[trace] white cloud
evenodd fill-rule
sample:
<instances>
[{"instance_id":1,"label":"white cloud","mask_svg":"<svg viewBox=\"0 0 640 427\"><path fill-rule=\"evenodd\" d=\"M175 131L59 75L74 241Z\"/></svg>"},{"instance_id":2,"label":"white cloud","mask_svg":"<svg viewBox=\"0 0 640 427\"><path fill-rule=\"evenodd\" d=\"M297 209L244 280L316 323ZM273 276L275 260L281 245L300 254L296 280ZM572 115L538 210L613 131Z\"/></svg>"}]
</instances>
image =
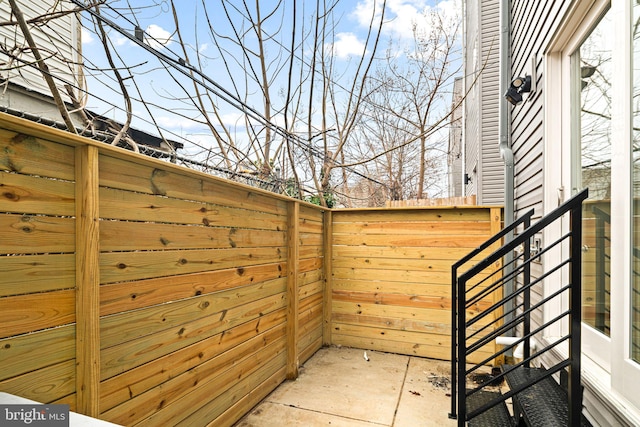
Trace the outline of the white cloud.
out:
<instances>
[{"instance_id":1,"label":"white cloud","mask_svg":"<svg viewBox=\"0 0 640 427\"><path fill-rule=\"evenodd\" d=\"M114 45L114 46L119 47L124 46L124 45L129 43L129 44L133 45L133 43L131 43L129 39L119 34L115 35L116 36L111 37L111 40Z\"/></svg>"},{"instance_id":2,"label":"white cloud","mask_svg":"<svg viewBox=\"0 0 640 427\"><path fill-rule=\"evenodd\" d=\"M208 48L209 47L208 43L204 43L202 44L201 44L198 50L199 53L201 53L205 52Z\"/></svg>"},{"instance_id":3,"label":"white cloud","mask_svg":"<svg viewBox=\"0 0 640 427\"><path fill-rule=\"evenodd\" d=\"M385 13L385 22L383 30L387 35L401 39L408 39L413 37L413 32L414 28L420 32L429 30L430 19L425 19L425 15L432 11L439 13L445 19L450 19L460 15L461 7L460 0L444 0L437 2L432 6L426 0L388 0ZM377 17L380 17L382 4L382 0L360 0L352 14L360 27L364 28L368 28L371 22L371 14L375 6Z\"/></svg>"},{"instance_id":4,"label":"white cloud","mask_svg":"<svg viewBox=\"0 0 640 427\"><path fill-rule=\"evenodd\" d=\"M336 40L333 44L329 46L335 56L340 59L347 59L350 55L358 56L362 56L365 51L365 45L354 33L348 32L345 32L336 34Z\"/></svg>"},{"instance_id":5,"label":"white cloud","mask_svg":"<svg viewBox=\"0 0 640 427\"><path fill-rule=\"evenodd\" d=\"M159 26L154 24L151 24L146 28L145 33L149 36L145 37L145 42L151 47L157 50L161 49L162 47L169 46L172 42L171 33Z\"/></svg>"},{"instance_id":6,"label":"white cloud","mask_svg":"<svg viewBox=\"0 0 640 427\"><path fill-rule=\"evenodd\" d=\"M81 32L81 37L82 43L83 45L87 45L92 44L95 40L95 39L92 33L86 29L87 28L82 27Z\"/></svg>"}]
</instances>

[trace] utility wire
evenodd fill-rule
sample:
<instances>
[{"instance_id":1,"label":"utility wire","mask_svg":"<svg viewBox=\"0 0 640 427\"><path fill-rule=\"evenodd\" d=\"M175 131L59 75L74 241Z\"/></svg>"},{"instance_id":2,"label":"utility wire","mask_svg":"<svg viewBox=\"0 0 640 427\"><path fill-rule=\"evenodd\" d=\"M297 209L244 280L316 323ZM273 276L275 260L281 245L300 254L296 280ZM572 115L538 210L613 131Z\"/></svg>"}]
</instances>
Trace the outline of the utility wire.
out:
<instances>
[{"instance_id":1,"label":"utility wire","mask_svg":"<svg viewBox=\"0 0 640 427\"><path fill-rule=\"evenodd\" d=\"M188 63L180 56L172 52L177 58L173 58L144 43L144 38L132 34L79 0L69 0L96 18L100 20L137 45L141 47L157 58L166 63L186 77L195 81L206 89L214 93L223 100L249 117L268 127L276 133L299 146L318 158L324 160L326 155L298 136L270 121L254 108L244 102L201 71ZM336 166L345 168L354 174L386 188L388 186L348 166L342 166L340 162L333 161ZM121 17L135 26L137 30L141 31L137 25L115 10L111 9ZM196 75L201 79L195 79L191 73ZM147 34L148 37L159 43L159 42Z\"/></svg>"}]
</instances>

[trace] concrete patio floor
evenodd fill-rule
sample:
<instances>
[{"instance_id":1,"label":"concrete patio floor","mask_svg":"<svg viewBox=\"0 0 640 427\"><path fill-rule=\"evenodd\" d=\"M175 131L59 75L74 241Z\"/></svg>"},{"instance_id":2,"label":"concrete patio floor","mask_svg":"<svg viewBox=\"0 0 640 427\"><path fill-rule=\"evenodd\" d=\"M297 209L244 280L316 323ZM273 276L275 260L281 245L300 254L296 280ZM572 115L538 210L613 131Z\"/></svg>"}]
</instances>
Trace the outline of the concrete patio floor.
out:
<instances>
[{"instance_id":1,"label":"concrete patio floor","mask_svg":"<svg viewBox=\"0 0 640 427\"><path fill-rule=\"evenodd\" d=\"M298 380L286 381L236 424L235 427L315 426L364 427L383 426L404 427L453 426L457 422L448 418L450 401L449 362L371 351L366 351L369 361L364 358L364 350L351 348L329 347L320 350L300 368Z\"/></svg>"}]
</instances>

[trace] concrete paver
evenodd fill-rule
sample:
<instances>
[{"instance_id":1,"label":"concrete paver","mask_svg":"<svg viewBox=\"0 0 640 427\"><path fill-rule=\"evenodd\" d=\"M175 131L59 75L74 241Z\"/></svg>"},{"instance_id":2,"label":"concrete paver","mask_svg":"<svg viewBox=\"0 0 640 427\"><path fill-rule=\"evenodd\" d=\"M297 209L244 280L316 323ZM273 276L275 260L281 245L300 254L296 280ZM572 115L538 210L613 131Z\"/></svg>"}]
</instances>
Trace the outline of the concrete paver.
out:
<instances>
[{"instance_id":1,"label":"concrete paver","mask_svg":"<svg viewBox=\"0 0 640 427\"><path fill-rule=\"evenodd\" d=\"M371 351L367 351L368 361L364 357L364 350L351 348L329 347L320 350L300 368L298 380L285 382L241 420L237 423L235 427L316 426L363 427L385 426L392 427L440 426L455 425L455 420L448 419L449 401L449 362Z\"/></svg>"}]
</instances>

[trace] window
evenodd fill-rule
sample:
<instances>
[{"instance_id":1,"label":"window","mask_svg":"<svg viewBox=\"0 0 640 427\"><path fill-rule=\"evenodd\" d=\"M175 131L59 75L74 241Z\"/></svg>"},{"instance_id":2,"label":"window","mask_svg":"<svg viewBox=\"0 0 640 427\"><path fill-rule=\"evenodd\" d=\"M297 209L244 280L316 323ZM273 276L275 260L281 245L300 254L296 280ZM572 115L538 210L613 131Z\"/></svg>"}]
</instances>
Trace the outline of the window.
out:
<instances>
[{"instance_id":1,"label":"window","mask_svg":"<svg viewBox=\"0 0 640 427\"><path fill-rule=\"evenodd\" d=\"M611 188L611 95L612 69L611 65L612 53L612 23L608 11L571 56L570 62L571 70L572 111L573 130L572 135L573 164L572 169L572 189L573 195L585 188L589 188L589 199L583 204L583 261L582 265L583 279L583 314L583 322L606 336L610 336L610 248L611 236L610 232Z\"/></svg>"},{"instance_id":2,"label":"window","mask_svg":"<svg viewBox=\"0 0 640 427\"><path fill-rule=\"evenodd\" d=\"M632 279L631 296L631 340L630 351L632 360L640 363L640 6L637 2L633 2L632 41L632 78L633 82L632 101L632 137L631 141L632 163L632 213L633 245L631 251L631 275Z\"/></svg>"}]
</instances>

